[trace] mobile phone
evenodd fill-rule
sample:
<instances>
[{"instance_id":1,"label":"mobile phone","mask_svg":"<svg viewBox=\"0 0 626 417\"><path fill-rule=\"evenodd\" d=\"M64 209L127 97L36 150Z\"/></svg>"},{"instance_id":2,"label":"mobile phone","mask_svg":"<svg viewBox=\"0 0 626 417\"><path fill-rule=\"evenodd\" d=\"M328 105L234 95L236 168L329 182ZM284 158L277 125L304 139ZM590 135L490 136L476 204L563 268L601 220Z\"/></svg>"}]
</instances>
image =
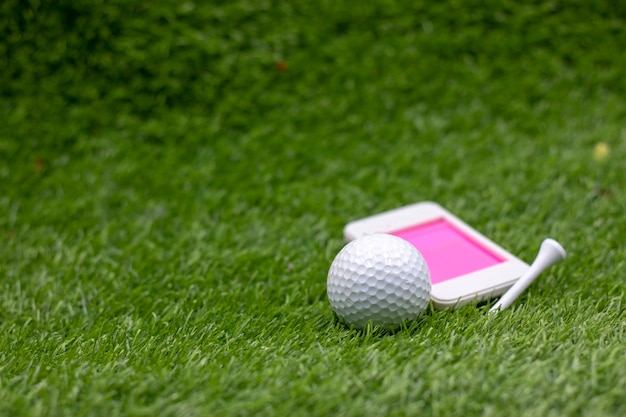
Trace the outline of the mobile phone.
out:
<instances>
[{"instance_id":1,"label":"mobile phone","mask_svg":"<svg viewBox=\"0 0 626 417\"><path fill-rule=\"evenodd\" d=\"M365 235L375 233L385 233L401 237L415 246L422 255L430 271L431 285L431 298L436 308L456 308L469 303L476 302L501 295L513 285L529 268L527 264L478 232L438 204L433 202L422 202L375 215L348 223L344 229L344 237L350 241Z\"/></svg>"}]
</instances>

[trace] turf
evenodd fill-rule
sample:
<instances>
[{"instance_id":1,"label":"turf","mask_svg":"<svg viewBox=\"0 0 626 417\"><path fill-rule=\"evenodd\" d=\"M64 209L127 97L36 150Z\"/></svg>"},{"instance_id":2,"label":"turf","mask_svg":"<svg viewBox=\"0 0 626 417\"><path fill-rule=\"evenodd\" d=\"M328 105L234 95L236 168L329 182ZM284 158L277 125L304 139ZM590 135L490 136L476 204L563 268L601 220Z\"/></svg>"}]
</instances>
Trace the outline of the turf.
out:
<instances>
[{"instance_id":1,"label":"turf","mask_svg":"<svg viewBox=\"0 0 626 417\"><path fill-rule=\"evenodd\" d=\"M13 416L100 415L226 416L245 415L485 415L626 415L626 290L625 261L626 55L626 8L608 1L516 2L445 1L430 5L388 0L363 3L251 1L210 2L5 1L0 9L0 414ZM337 322L325 296L327 267L343 244L342 227L351 220L422 200L435 200L510 251L530 263L543 237L552 236L565 246L570 258L541 277L512 307L496 317L487 316L488 305L472 305L453 311L430 311L394 334L371 328L359 333Z\"/></svg>"}]
</instances>

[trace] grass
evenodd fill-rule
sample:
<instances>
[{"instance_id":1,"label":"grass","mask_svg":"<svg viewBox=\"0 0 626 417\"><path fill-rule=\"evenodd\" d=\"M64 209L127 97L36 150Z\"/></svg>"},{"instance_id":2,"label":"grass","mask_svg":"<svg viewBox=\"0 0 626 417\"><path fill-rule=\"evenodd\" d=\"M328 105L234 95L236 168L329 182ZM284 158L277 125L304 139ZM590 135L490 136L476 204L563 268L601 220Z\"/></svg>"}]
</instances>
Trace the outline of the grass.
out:
<instances>
[{"instance_id":1,"label":"grass","mask_svg":"<svg viewBox=\"0 0 626 417\"><path fill-rule=\"evenodd\" d=\"M238 1L210 4L167 2L2 2L0 17L0 214L0 415L346 415L623 415L626 411L626 318L625 237L626 81L625 77L626 9L606 2L447 2L426 6L379 0L357 7L347 2L304 2ZM341 230L347 221L422 200L435 200L522 259L532 261L542 237L553 236L568 250L569 260L545 273L514 306L494 318L485 314L489 306L468 306L455 311L431 311L393 335L376 329L357 332L337 323L325 297L327 267L343 244ZM609 146L604 160L592 158L598 142Z\"/></svg>"}]
</instances>

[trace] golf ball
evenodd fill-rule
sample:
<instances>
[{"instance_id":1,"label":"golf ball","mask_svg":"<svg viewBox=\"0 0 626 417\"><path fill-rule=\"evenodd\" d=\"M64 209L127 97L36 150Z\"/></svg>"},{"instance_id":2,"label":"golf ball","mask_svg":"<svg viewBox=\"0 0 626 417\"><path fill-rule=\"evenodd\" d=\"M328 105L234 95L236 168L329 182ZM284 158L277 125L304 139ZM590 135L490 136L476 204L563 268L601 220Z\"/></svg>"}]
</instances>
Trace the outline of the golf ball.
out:
<instances>
[{"instance_id":1,"label":"golf ball","mask_svg":"<svg viewBox=\"0 0 626 417\"><path fill-rule=\"evenodd\" d=\"M327 282L327 294L331 306L339 318L347 324L359 328L364 328L370 320L373 325L389 328L397 327L405 321L417 318L428 307L431 287L429 270L419 251L408 242L396 236L385 234L374 234L359 238L349 243L337 254L330 267Z\"/></svg>"}]
</instances>

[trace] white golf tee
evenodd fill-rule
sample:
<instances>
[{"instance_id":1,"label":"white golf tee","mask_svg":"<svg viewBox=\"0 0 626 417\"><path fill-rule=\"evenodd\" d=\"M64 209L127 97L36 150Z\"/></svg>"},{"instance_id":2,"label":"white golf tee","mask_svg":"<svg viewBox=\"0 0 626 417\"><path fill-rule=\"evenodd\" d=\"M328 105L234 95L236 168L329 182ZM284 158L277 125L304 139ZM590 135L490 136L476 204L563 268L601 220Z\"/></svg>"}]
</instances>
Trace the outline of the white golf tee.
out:
<instances>
[{"instance_id":1,"label":"white golf tee","mask_svg":"<svg viewBox=\"0 0 626 417\"><path fill-rule=\"evenodd\" d=\"M562 261L566 258L566 252L563 248L557 241L548 238L543 241L537 256L528 270L499 300L489 311L490 313L505 309L512 304L527 287L547 268Z\"/></svg>"}]
</instances>

